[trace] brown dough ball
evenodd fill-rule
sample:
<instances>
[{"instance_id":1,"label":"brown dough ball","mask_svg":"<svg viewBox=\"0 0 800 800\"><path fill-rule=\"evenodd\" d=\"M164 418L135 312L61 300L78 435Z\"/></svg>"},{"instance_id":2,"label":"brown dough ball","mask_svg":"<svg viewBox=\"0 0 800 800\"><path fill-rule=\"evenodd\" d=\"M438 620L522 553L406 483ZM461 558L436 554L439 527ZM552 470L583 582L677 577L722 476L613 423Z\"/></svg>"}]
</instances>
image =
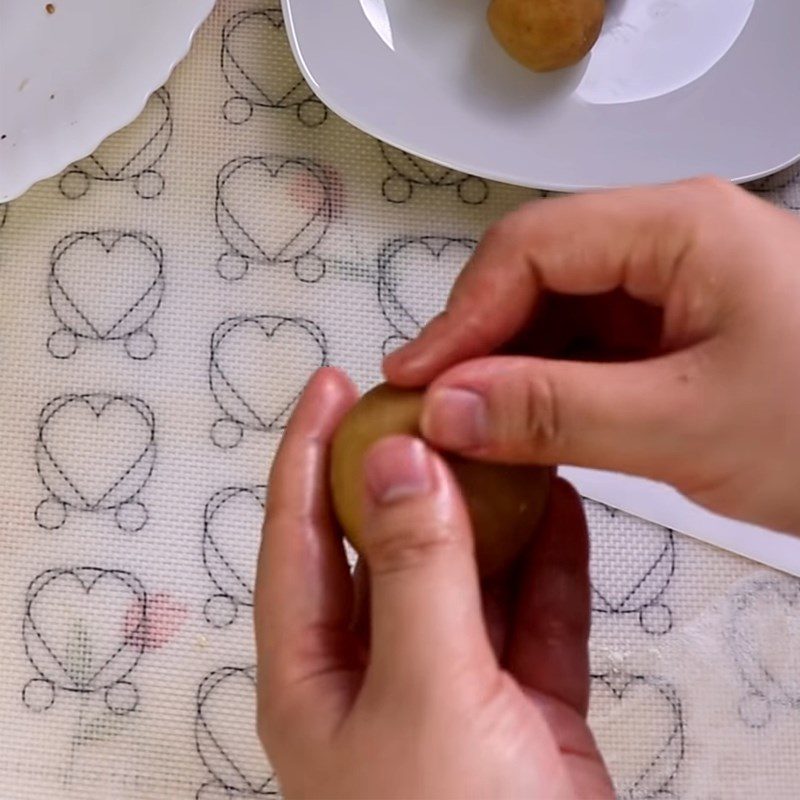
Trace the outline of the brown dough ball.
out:
<instances>
[{"instance_id":1,"label":"brown dough ball","mask_svg":"<svg viewBox=\"0 0 800 800\"><path fill-rule=\"evenodd\" d=\"M492 0L488 10L488 23L496 39L513 58L532 70L542 72L554 70L575 64L589 52L597 40L604 20L605 0Z\"/></svg>"},{"instance_id":2,"label":"brown dough ball","mask_svg":"<svg viewBox=\"0 0 800 800\"><path fill-rule=\"evenodd\" d=\"M490 464L444 454L464 494L475 535L477 559L480 573L485 577L501 572L510 565L531 538L545 510L550 480L550 470L542 467ZM398 389L382 383L365 394L339 425L332 444L330 479L334 509L345 535L357 551L361 551L363 495L362 464L364 455L371 445L387 435L405 434L419 436L419 422L424 392Z\"/></svg>"}]
</instances>

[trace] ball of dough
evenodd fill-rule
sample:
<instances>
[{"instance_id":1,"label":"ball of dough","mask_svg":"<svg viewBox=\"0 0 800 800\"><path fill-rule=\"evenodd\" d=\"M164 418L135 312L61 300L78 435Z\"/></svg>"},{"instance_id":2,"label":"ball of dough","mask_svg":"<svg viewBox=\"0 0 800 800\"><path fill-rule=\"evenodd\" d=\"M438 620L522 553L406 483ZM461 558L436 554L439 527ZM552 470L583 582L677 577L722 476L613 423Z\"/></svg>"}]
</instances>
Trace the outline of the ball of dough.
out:
<instances>
[{"instance_id":1,"label":"ball of dough","mask_svg":"<svg viewBox=\"0 0 800 800\"><path fill-rule=\"evenodd\" d=\"M496 39L513 58L532 70L542 72L554 70L575 64L589 52L597 40L604 20L605 0L492 0L488 10L488 23Z\"/></svg>"},{"instance_id":2,"label":"ball of dough","mask_svg":"<svg viewBox=\"0 0 800 800\"><path fill-rule=\"evenodd\" d=\"M491 464L444 454L465 498L475 537L477 561L481 575L487 577L501 572L511 564L531 538L545 509L550 481L550 469L543 467ZM332 444L330 478L334 509L345 535L357 551L362 551L363 459L368 448L384 436L400 434L419 436L419 420L422 407L423 391L397 389L383 383L366 393L340 424Z\"/></svg>"}]
</instances>

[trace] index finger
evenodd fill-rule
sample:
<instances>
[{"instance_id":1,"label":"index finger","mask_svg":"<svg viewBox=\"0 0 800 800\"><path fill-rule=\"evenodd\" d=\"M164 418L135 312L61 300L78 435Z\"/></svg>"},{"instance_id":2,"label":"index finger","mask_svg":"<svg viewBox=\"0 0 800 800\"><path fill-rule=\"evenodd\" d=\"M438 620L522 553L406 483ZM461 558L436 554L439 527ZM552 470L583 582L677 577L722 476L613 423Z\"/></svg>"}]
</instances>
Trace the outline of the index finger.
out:
<instances>
[{"instance_id":1,"label":"index finger","mask_svg":"<svg viewBox=\"0 0 800 800\"><path fill-rule=\"evenodd\" d=\"M453 287L446 309L424 329L417 339L386 357L383 371L391 382L403 386L422 386L459 361L488 355L513 338L530 322L545 291L574 295L598 294L621 288L637 300L664 305L680 269L693 247L703 210L709 206L720 209L720 193L732 191L729 185L714 179L703 179L666 186L620 190L534 202L507 216L488 231Z\"/></svg>"}]
</instances>

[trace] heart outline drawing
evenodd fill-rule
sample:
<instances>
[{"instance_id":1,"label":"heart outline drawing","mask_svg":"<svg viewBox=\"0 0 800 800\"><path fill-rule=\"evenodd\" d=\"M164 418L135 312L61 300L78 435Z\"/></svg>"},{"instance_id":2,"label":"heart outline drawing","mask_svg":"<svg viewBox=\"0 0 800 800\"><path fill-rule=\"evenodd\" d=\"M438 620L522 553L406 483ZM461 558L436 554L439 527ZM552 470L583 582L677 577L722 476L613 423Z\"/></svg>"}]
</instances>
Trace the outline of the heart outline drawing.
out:
<instances>
[{"instance_id":1,"label":"heart outline drawing","mask_svg":"<svg viewBox=\"0 0 800 800\"><path fill-rule=\"evenodd\" d=\"M381 189L384 197L389 203L400 204L410 201L416 188L431 187L441 187L454 188L460 201L468 205L481 205L489 198L489 185L484 179L462 173L444 166L431 163L383 142L376 140L383 158L390 170L390 174L384 179Z\"/></svg>"},{"instance_id":2,"label":"heart outline drawing","mask_svg":"<svg viewBox=\"0 0 800 800\"><path fill-rule=\"evenodd\" d=\"M281 6L271 6L263 9L240 11L228 18L223 27L220 54L220 66L225 81L234 94L223 104L223 117L232 124L243 124L251 118L256 108L279 110L293 110L299 122L310 129L325 123L328 117L328 109L316 96L297 70L291 55L284 31L284 20ZM293 71L293 80L273 93L263 82L270 77L253 75L236 55L236 41L238 37L255 38L262 42L272 32L280 35L280 45L283 49Z\"/></svg>"},{"instance_id":3,"label":"heart outline drawing","mask_svg":"<svg viewBox=\"0 0 800 800\"><path fill-rule=\"evenodd\" d=\"M672 609L663 600L672 582L677 566L676 539L674 531L658 526L657 534L662 537L654 550L641 565L639 573L625 591L614 596L600 585L598 576L593 573L591 583L592 611L597 614L627 616L635 615L642 630L651 635L664 635L673 629ZM598 503L592 504L614 518L617 514L617 510ZM596 533L592 542L599 542Z\"/></svg>"},{"instance_id":4,"label":"heart outline drawing","mask_svg":"<svg viewBox=\"0 0 800 800\"><path fill-rule=\"evenodd\" d=\"M242 572L225 553L225 547L220 540L218 527L224 522L225 511L235 515L240 508L242 514L247 507L257 506L260 520L263 516L266 503L266 486L260 485L249 487L226 487L214 493L205 506L202 548L202 555L204 567L217 592L204 603L204 615L208 623L214 627L221 628L234 623L240 606L252 608L254 600L253 578L245 577ZM256 550L254 546L253 557Z\"/></svg>"},{"instance_id":5,"label":"heart outline drawing","mask_svg":"<svg viewBox=\"0 0 800 800\"><path fill-rule=\"evenodd\" d=\"M22 689L22 702L32 711L47 711L54 705L57 690L74 695L87 695L102 692L107 706L115 715L129 714L139 706L139 692L129 678L139 663L145 650L145 632L147 624L147 592L138 578L128 571L90 566L48 569L36 576L31 582L26 592L23 626L23 642L26 655L37 676L29 681ZM48 639L42 627L48 621L38 619L36 609L42 597L63 591L76 583L88 598L99 585L109 585L124 596L127 611L137 608L135 624L131 624L130 615L119 621L119 640L97 668L85 654L92 647L89 621L84 621L77 644L79 661L77 670L70 663L68 643L66 653L60 653L52 641Z\"/></svg>"},{"instance_id":6,"label":"heart outline drawing","mask_svg":"<svg viewBox=\"0 0 800 800\"><path fill-rule=\"evenodd\" d=\"M739 717L746 726L755 729L764 728L771 720L775 709L794 711L800 710L800 688L790 687L774 669L766 653L762 652L754 638L758 628L766 624L768 618L764 612L771 609L787 609L794 615L800 614L800 580L787 576L775 577L770 575L749 580L734 591L730 597L725 632L727 642L742 683L745 688L738 707ZM756 630L748 623L751 612L757 617Z\"/></svg>"},{"instance_id":7,"label":"heart outline drawing","mask_svg":"<svg viewBox=\"0 0 800 800\"><path fill-rule=\"evenodd\" d=\"M134 360L146 360L156 352L156 339L146 327L161 307L165 287L163 250L154 238L142 232L126 232L113 230L91 232L81 231L72 233L62 238L51 251L48 290L50 308L62 327L51 334L47 342L48 350L54 358L65 359L75 354L81 341L92 341L101 343L122 341L127 355ZM80 299L73 296L60 273L63 268L64 259L76 249L89 244L98 246L109 257L119 245L133 244L142 250L142 269L151 271L152 277L145 289L141 290L134 299L125 300L127 307L114 313L115 321L102 323L91 317L91 312L81 307Z\"/></svg>"},{"instance_id":8,"label":"heart outline drawing","mask_svg":"<svg viewBox=\"0 0 800 800\"><path fill-rule=\"evenodd\" d=\"M322 279L327 271L325 260L316 252L331 226L333 218L333 195L329 170L304 156L261 156L245 156L233 159L225 164L218 173L216 183L215 219L220 235L229 249L218 257L216 268L219 275L227 281L241 280L253 264L275 266L291 265L296 277L303 282L314 283ZM283 206L297 210L298 215L287 239L274 243L267 242L243 220L243 209L237 207L237 203L245 201L250 192L236 191L237 182L259 177L258 186L274 190L290 174L294 175L295 184L287 183ZM309 202L302 195L309 195L312 189L319 197L310 203L311 207L302 207Z\"/></svg>"},{"instance_id":9,"label":"heart outline drawing","mask_svg":"<svg viewBox=\"0 0 800 800\"><path fill-rule=\"evenodd\" d=\"M196 800L209 800L234 796L280 798L276 777L264 758L268 775L255 775L237 759L237 753L232 753L224 746L219 731L214 729L210 707L216 695L237 690L237 684L246 686L248 692L252 690L254 707L256 689L255 666L241 667L226 666L211 672L201 681L196 694L195 742L199 758L213 779L202 785L196 793Z\"/></svg>"},{"instance_id":10,"label":"heart outline drawing","mask_svg":"<svg viewBox=\"0 0 800 800\"><path fill-rule=\"evenodd\" d=\"M161 172L156 169L170 146L174 129L170 94L166 87L161 87L152 94L139 120L140 125L146 124L152 116L155 120L146 133L146 138L119 163L113 164L108 159L108 152L118 142L117 135L100 145L95 152L69 167L62 175L59 181L59 190L66 199L74 200L84 196L89 190L92 181L119 183L128 181L132 183L135 192L141 199L154 199L164 191L165 180Z\"/></svg>"},{"instance_id":11,"label":"heart outline drawing","mask_svg":"<svg viewBox=\"0 0 800 800\"><path fill-rule=\"evenodd\" d=\"M382 351L386 354L396 347L415 338L429 320L420 318L419 313L402 298L399 286L403 266L398 262L407 250L414 247L424 248L437 263L441 261L446 251L453 249L464 250L464 263L471 256L477 246L477 240L463 237L425 236L405 236L393 239L385 244L378 255L378 282L377 287L378 299L382 314L394 332L384 342Z\"/></svg>"},{"instance_id":12,"label":"heart outline drawing","mask_svg":"<svg viewBox=\"0 0 800 800\"><path fill-rule=\"evenodd\" d=\"M266 433L283 431L294 407L302 392L302 386L298 387L291 397L278 408L272 408L266 415L245 397L227 375L220 356L220 349L230 337L254 325L269 341L277 334L287 332L299 334L311 348L315 355L314 370L328 365L328 344L324 333L315 323L308 319L264 314L260 315L245 315L229 318L218 325L211 336L209 370L209 387L214 400L223 415L212 424L211 434L212 442L223 450L238 446L246 430Z\"/></svg>"},{"instance_id":13,"label":"heart outline drawing","mask_svg":"<svg viewBox=\"0 0 800 800\"><path fill-rule=\"evenodd\" d=\"M98 392L83 394L67 394L56 397L43 408L39 416L35 457L37 473L49 496L36 507L35 518L40 527L49 530L58 529L64 524L70 511L93 513L113 511L117 526L125 532L138 532L147 523L147 508L138 498L154 471L156 452L155 417L150 407L142 400L131 396ZM143 442L142 448L132 458L122 473L111 478L100 494L91 495L81 487L78 476L68 474L53 451L55 445L48 438L54 424L68 415L88 408L98 425L104 413L119 406L137 428Z\"/></svg>"},{"instance_id":14,"label":"heart outline drawing","mask_svg":"<svg viewBox=\"0 0 800 800\"><path fill-rule=\"evenodd\" d=\"M615 786L618 800L664 800L677 797L673 788L686 754L686 734L682 703L674 686L661 678L650 676L610 672L591 675L594 696L597 690L607 692L612 702L623 702L631 692L644 691L655 692L663 703L669 718L664 740L657 751L643 768L635 770L638 774L627 786Z\"/></svg>"}]
</instances>

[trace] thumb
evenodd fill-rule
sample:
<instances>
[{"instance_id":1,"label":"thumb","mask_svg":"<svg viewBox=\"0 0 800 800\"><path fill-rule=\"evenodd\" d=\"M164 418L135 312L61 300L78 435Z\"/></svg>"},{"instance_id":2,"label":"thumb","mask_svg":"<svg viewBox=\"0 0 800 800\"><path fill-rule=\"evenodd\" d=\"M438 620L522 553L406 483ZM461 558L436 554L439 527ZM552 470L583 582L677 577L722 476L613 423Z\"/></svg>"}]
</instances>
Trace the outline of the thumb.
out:
<instances>
[{"instance_id":1,"label":"thumb","mask_svg":"<svg viewBox=\"0 0 800 800\"><path fill-rule=\"evenodd\" d=\"M385 439L373 446L365 458L365 527L362 546L369 569L371 606L371 636L369 678L378 686L416 690L466 670L496 667L483 621L478 578L469 519L460 492L444 462L417 439L399 435Z\"/></svg>"},{"instance_id":2,"label":"thumb","mask_svg":"<svg viewBox=\"0 0 800 800\"><path fill-rule=\"evenodd\" d=\"M608 364L558 361L525 357L492 357L466 362L447 371L434 382L426 395L421 422L422 434L435 446L471 457L511 463L565 464L624 472L681 484L686 476L678 473L697 464L687 464L686 456L692 452L692 459L702 458L701 446L714 427L713 405L708 399L708 384L696 352L689 350L638 362Z\"/></svg>"}]
</instances>

